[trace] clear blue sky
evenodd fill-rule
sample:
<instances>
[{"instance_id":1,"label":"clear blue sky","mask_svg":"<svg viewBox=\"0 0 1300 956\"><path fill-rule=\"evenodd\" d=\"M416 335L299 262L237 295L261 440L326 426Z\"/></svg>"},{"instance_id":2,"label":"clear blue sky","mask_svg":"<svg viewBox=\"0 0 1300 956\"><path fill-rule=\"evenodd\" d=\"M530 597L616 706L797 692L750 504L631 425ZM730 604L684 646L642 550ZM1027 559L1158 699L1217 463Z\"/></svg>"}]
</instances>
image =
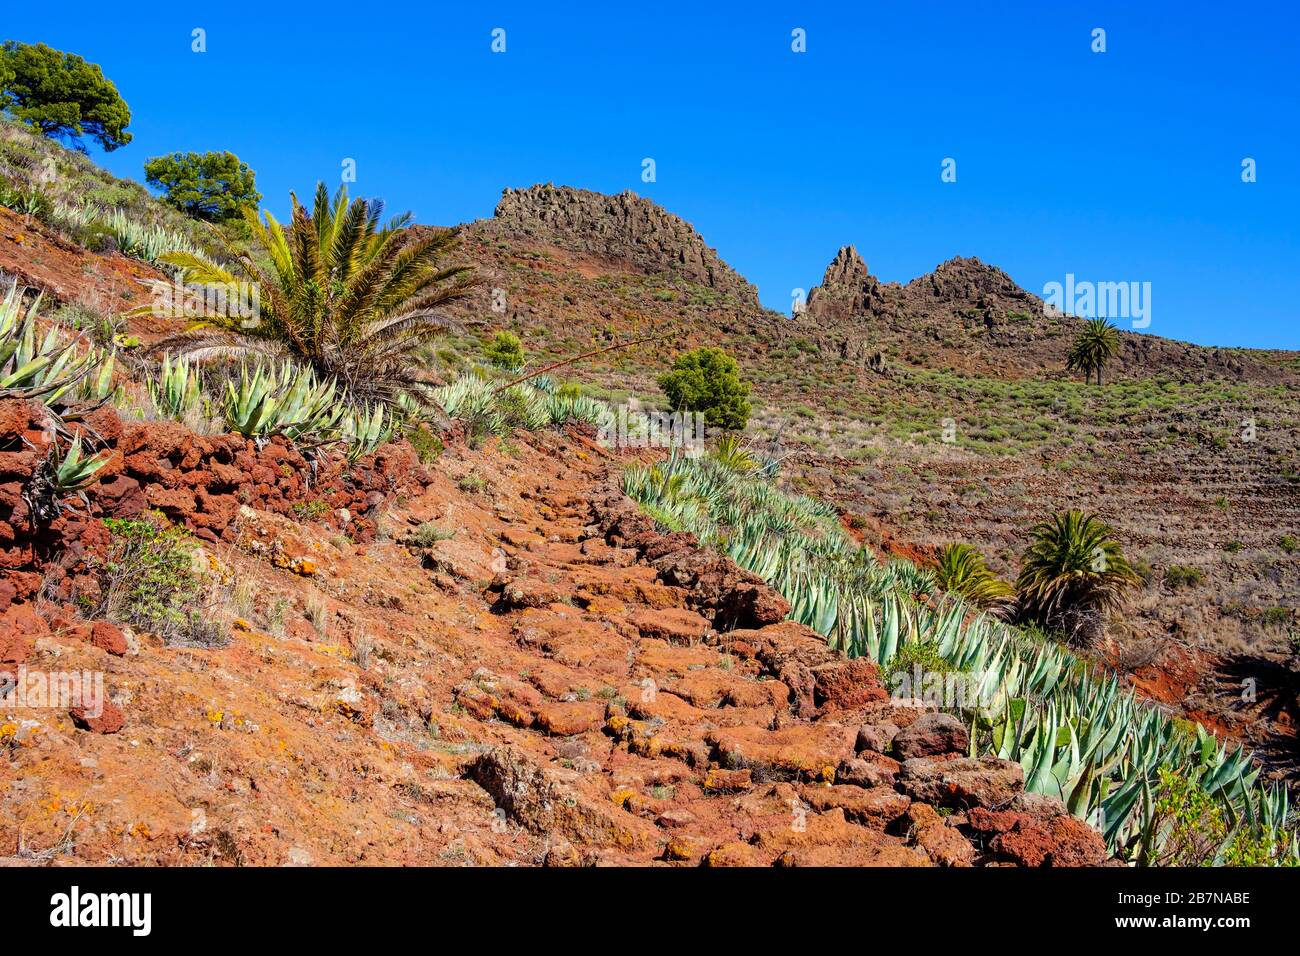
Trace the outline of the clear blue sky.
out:
<instances>
[{"instance_id":1,"label":"clear blue sky","mask_svg":"<svg viewBox=\"0 0 1300 956\"><path fill-rule=\"evenodd\" d=\"M814 286L840 244L854 243L881 279L905 281L960 253L996 263L1034 293L1071 272L1080 280L1152 282L1152 333L1212 344L1300 348L1300 17L1294 2L962 2L754 3L719 12L700 2L604 5L281 2L202 4L7 3L0 30L5 38L46 42L100 64L132 106L134 143L99 160L114 172L140 179L146 158L174 150L231 149L254 168L267 205L280 212L290 189L309 192L318 178L337 183L343 157L357 160L358 189L433 224L490 216L502 188L548 181L610 192L632 188L692 222L727 261L758 285L764 304L788 312L793 288ZM208 53L191 53L191 29L206 29ZM957 183L939 180L944 157L957 160ZM807 53L791 52L791 29L807 32ZM640 181L644 157L657 161L657 183ZM1240 181L1245 156L1258 163L1257 183ZM506 54L489 50L495 27L506 29ZM1095 27L1106 29L1107 52L1090 51Z\"/></svg>"}]
</instances>

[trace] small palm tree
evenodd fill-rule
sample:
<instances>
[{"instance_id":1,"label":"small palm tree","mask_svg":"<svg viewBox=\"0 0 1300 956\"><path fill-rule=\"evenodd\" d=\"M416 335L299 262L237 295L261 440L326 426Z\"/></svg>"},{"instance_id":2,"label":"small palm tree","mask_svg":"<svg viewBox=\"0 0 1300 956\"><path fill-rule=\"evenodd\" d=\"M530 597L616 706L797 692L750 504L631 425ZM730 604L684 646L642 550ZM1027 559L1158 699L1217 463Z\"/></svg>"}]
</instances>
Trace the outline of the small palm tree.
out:
<instances>
[{"instance_id":1,"label":"small palm tree","mask_svg":"<svg viewBox=\"0 0 1300 956\"><path fill-rule=\"evenodd\" d=\"M717 446L712 455L715 460L730 470L739 474L749 474L758 468L759 464L739 436L735 434L728 434L718 440Z\"/></svg>"},{"instance_id":2,"label":"small palm tree","mask_svg":"<svg viewBox=\"0 0 1300 956\"><path fill-rule=\"evenodd\" d=\"M1122 342L1117 328L1103 317L1086 320L1084 327L1077 335L1067 357L1067 369L1073 371L1083 371L1085 383L1095 370L1097 385L1102 385L1102 371L1105 365L1119 353Z\"/></svg>"},{"instance_id":3,"label":"small palm tree","mask_svg":"<svg viewBox=\"0 0 1300 956\"><path fill-rule=\"evenodd\" d=\"M1015 597L1016 591L1009 583L996 576L987 566L983 554L969 544L951 543L940 548L936 558L935 576L938 587L945 591L959 595L979 607L999 611L1007 609Z\"/></svg>"},{"instance_id":4,"label":"small palm tree","mask_svg":"<svg viewBox=\"0 0 1300 956\"><path fill-rule=\"evenodd\" d=\"M1031 542L1024 555L1016 585L1020 616L1049 628L1064 631L1072 642L1090 646L1098 642L1104 630L1104 615L1119 606L1124 591L1138 581L1138 576L1125 559L1110 527L1094 517L1077 510L1070 510L1038 524L1031 531Z\"/></svg>"},{"instance_id":5,"label":"small palm tree","mask_svg":"<svg viewBox=\"0 0 1300 956\"><path fill-rule=\"evenodd\" d=\"M397 404L405 394L422 399L427 387L416 374L416 352L446 330L449 323L439 309L466 295L475 284L471 266L443 264L459 239L458 230L412 230L408 213L381 224L382 200L349 199L342 186L331 201L325 184L319 183L311 212L291 193L292 217L287 232L268 211L263 222L254 210L244 212L259 257L237 248L220 230L213 230L233 261L229 270L186 252L167 253L161 259L179 268L185 282L236 294L239 282L251 284L257 291L260 312L256 324L225 316L207 316L195 328L157 343L154 349L199 360L256 356L292 359L311 366L322 379L335 378L355 400Z\"/></svg>"}]
</instances>

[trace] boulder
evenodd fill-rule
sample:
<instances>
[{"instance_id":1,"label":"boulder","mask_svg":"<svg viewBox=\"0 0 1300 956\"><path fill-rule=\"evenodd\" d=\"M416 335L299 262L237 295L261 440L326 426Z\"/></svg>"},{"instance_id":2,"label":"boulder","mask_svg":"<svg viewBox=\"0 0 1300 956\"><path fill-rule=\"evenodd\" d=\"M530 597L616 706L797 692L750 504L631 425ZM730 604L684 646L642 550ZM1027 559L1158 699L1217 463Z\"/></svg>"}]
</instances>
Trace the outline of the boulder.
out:
<instances>
[{"instance_id":1,"label":"boulder","mask_svg":"<svg viewBox=\"0 0 1300 956\"><path fill-rule=\"evenodd\" d=\"M873 788L883 786L893 786L896 776L896 771L890 767L880 763L855 758L842 760L836 769L835 780L836 784L848 784L865 788Z\"/></svg>"},{"instance_id":2,"label":"boulder","mask_svg":"<svg viewBox=\"0 0 1300 956\"><path fill-rule=\"evenodd\" d=\"M900 728L891 723L886 722L878 724L865 724L859 728L855 746L857 752L869 751L881 754L888 753L894 739L900 732Z\"/></svg>"},{"instance_id":3,"label":"boulder","mask_svg":"<svg viewBox=\"0 0 1300 956\"><path fill-rule=\"evenodd\" d=\"M644 848L656 842L658 832L653 825L630 814L606 798L585 791L578 784L578 774L567 775L540 767L520 751L507 747L498 747L480 756L467 767L466 775L479 784L511 819L533 833L566 839L577 845L614 846L627 849Z\"/></svg>"},{"instance_id":4,"label":"boulder","mask_svg":"<svg viewBox=\"0 0 1300 956\"><path fill-rule=\"evenodd\" d=\"M0 617L0 664L21 664L25 662L37 637L47 636L49 630L45 620L28 605L11 605Z\"/></svg>"},{"instance_id":5,"label":"boulder","mask_svg":"<svg viewBox=\"0 0 1300 956\"><path fill-rule=\"evenodd\" d=\"M1027 867L1066 867L1101 866L1106 860L1105 844L1099 832L1069 814L1058 814L1049 806L1044 815L1018 810L991 811L985 808L972 809L967 816L967 828L973 833L986 838L988 851L997 860Z\"/></svg>"},{"instance_id":6,"label":"boulder","mask_svg":"<svg viewBox=\"0 0 1300 956\"><path fill-rule=\"evenodd\" d=\"M90 626L89 639L91 644L115 656L121 656L126 654L128 650L128 643L122 629L107 621L96 621Z\"/></svg>"},{"instance_id":7,"label":"boulder","mask_svg":"<svg viewBox=\"0 0 1300 956\"><path fill-rule=\"evenodd\" d=\"M969 737L967 729L961 721L947 713L926 713L907 727L899 731L892 741L893 751L903 760L949 753L966 753L969 747Z\"/></svg>"},{"instance_id":8,"label":"boulder","mask_svg":"<svg viewBox=\"0 0 1300 956\"><path fill-rule=\"evenodd\" d=\"M897 786L915 800L938 806L957 808L982 807L999 808L1007 805L1024 788L1024 772L1018 763L990 756L977 758L944 759L933 757L920 757L903 761Z\"/></svg>"},{"instance_id":9,"label":"boulder","mask_svg":"<svg viewBox=\"0 0 1300 956\"><path fill-rule=\"evenodd\" d=\"M120 708L108 700L104 700L101 705L97 714L83 707L76 707L69 710L69 715L77 727L91 732L102 734L111 734L119 732L123 727L125 722L124 715Z\"/></svg>"},{"instance_id":10,"label":"boulder","mask_svg":"<svg viewBox=\"0 0 1300 956\"><path fill-rule=\"evenodd\" d=\"M950 826L928 805L914 803L908 814L914 844L923 850L932 861L941 866L966 868L973 865L977 855L974 846L955 828ZM929 813L917 812L918 808Z\"/></svg>"},{"instance_id":11,"label":"boulder","mask_svg":"<svg viewBox=\"0 0 1300 956\"><path fill-rule=\"evenodd\" d=\"M851 785L810 785L802 788L802 797L814 810L823 811L840 808L848 821L883 831L905 814L911 802L909 798L886 785L866 789Z\"/></svg>"},{"instance_id":12,"label":"boulder","mask_svg":"<svg viewBox=\"0 0 1300 956\"><path fill-rule=\"evenodd\" d=\"M851 660L835 661L812 668L814 683L814 702L825 712L849 709L859 709L867 704L887 699L889 695L880 678L878 666L866 658L858 658Z\"/></svg>"}]
</instances>

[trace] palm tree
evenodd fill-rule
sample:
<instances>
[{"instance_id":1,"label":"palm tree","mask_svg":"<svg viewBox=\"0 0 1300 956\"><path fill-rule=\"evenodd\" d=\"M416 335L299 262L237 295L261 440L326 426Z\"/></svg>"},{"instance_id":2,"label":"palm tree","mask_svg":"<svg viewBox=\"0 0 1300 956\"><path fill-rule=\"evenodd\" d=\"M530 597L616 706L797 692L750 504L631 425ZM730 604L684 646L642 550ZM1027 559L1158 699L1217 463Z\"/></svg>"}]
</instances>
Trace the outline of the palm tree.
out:
<instances>
[{"instance_id":1,"label":"palm tree","mask_svg":"<svg viewBox=\"0 0 1300 956\"><path fill-rule=\"evenodd\" d=\"M1091 373L1095 371L1097 384L1101 385L1103 367L1119 353L1122 343L1117 328L1104 318L1094 318L1086 321L1084 326L1077 335L1067 358L1067 370L1082 370L1086 383Z\"/></svg>"},{"instance_id":2,"label":"palm tree","mask_svg":"<svg viewBox=\"0 0 1300 956\"><path fill-rule=\"evenodd\" d=\"M998 577L987 567L985 559L981 552L969 544L951 543L940 548L936 558L935 578L939 589L959 595L979 607L999 611L1006 609L1016 595L1015 589L1007 582Z\"/></svg>"},{"instance_id":3,"label":"palm tree","mask_svg":"<svg viewBox=\"0 0 1300 956\"><path fill-rule=\"evenodd\" d=\"M1124 590L1138 582L1138 576L1125 559L1110 527L1094 517L1077 510L1070 510L1038 524L1031 531L1031 543L1025 552L1016 585L1020 616L1052 629L1063 630L1072 642L1091 646L1103 635L1105 614L1119 606Z\"/></svg>"},{"instance_id":4,"label":"palm tree","mask_svg":"<svg viewBox=\"0 0 1300 956\"><path fill-rule=\"evenodd\" d=\"M471 266L443 264L459 240L459 230L413 230L409 212L381 226L382 200L348 199L346 188L340 187L331 203L326 185L319 183L310 213L291 193L292 216L288 231L267 211L264 224L255 210L244 211L258 257L235 246L221 230L212 229L232 259L229 269L182 251L160 257L181 270L183 281L235 295L241 282L256 288L260 313L253 325L228 316L206 316L195 328L157 343L153 349L199 360L256 356L292 359L312 367L321 378L335 378L355 400L398 403L405 394L424 402L427 385L416 376L416 351L444 332L450 321L438 310L465 296L476 283Z\"/></svg>"}]
</instances>

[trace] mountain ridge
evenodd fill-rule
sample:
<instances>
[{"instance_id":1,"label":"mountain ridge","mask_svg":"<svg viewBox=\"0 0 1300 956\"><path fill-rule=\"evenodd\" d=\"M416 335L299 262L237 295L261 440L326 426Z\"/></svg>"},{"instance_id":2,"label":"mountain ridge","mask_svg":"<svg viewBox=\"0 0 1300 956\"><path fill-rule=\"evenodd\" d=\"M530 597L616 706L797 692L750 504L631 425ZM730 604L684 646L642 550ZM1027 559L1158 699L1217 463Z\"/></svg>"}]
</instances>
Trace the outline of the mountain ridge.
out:
<instances>
[{"instance_id":1,"label":"mountain ridge","mask_svg":"<svg viewBox=\"0 0 1300 956\"><path fill-rule=\"evenodd\" d=\"M1003 269L973 256L954 256L906 282L881 281L851 243L841 248L777 337L792 333L820 335L841 355L878 367L882 358L1016 378L1041 374L1064 375L1065 354L1082 318L1049 310L1041 297L1023 288ZM638 275L672 277L710 290L711 319L756 322L778 314L761 306L757 288L710 246L688 221L631 190L615 194L547 183L504 190L492 216L463 225L468 237L480 245L476 263L492 269L494 256L482 244L520 243L555 249L588 261L589 270L618 269ZM1287 350L1205 346L1120 327L1122 347L1109 372L1120 377L1169 376L1177 380L1244 379L1275 383L1298 380L1286 358L1300 355Z\"/></svg>"}]
</instances>

